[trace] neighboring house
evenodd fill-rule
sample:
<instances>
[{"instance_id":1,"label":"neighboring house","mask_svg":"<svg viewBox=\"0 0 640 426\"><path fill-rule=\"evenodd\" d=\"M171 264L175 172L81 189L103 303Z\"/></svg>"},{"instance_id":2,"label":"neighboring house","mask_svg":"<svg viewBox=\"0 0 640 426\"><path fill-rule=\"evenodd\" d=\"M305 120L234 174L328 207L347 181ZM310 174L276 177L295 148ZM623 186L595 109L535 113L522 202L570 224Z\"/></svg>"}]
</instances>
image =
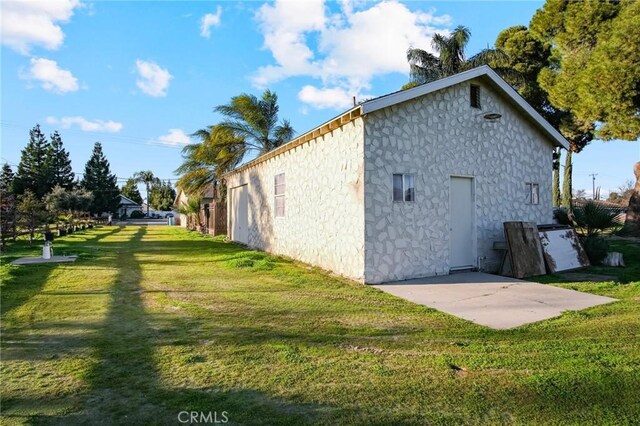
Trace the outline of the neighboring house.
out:
<instances>
[{"instance_id":1,"label":"neighboring house","mask_svg":"<svg viewBox=\"0 0 640 426\"><path fill-rule=\"evenodd\" d=\"M120 203L117 211L118 217L122 217L125 215L130 216L133 211L142 211L142 206L134 201L125 196L120 193Z\"/></svg>"},{"instance_id":2,"label":"neighboring house","mask_svg":"<svg viewBox=\"0 0 640 426\"><path fill-rule=\"evenodd\" d=\"M153 209L150 205L149 208L149 217L154 218L152 217L159 216L162 218L165 218L165 215L169 213L173 213L170 211L165 211ZM147 212L147 203L143 202L141 206L142 206L142 211L146 216Z\"/></svg>"},{"instance_id":3,"label":"neighboring house","mask_svg":"<svg viewBox=\"0 0 640 426\"><path fill-rule=\"evenodd\" d=\"M430 83L367 101L292 141L239 167L225 176L228 188L228 227L231 239L262 250L291 257L366 283L374 283L437 275L473 268L496 271L502 254L492 249L494 241L504 240L503 221L552 222L552 151L556 146L567 148L568 142L489 67L481 67Z\"/></svg>"},{"instance_id":4,"label":"neighboring house","mask_svg":"<svg viewBox=\"0 0 640 426\"><path fill-rule=\"evenodd\" d=\"M227 224L226 203L221 203L217 202L217 194L215 186L211 186L201 196L199 220L203 227L202 232L214 235L220 235L227 233ZM183 227L196 230L197 226L196 219L187 217L185 214L179 214L179 225ZM189 196L180 188L174 203L174 208L179 209L188 202Z\"/></svg>"}]
</instances>

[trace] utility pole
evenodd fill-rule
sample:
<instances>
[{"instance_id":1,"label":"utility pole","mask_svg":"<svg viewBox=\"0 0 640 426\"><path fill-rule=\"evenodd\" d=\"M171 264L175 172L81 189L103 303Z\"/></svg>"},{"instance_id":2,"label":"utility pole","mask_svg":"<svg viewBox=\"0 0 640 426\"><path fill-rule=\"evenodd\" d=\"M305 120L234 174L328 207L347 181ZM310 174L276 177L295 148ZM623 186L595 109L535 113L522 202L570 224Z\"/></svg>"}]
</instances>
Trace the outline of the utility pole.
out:
<instances>
[{"instance_id":1,"label":"utility pole","mask_svg":"<svg viewBox=\"0 0 640 426\"><path fill-rule=\"evenodd\" d=\"M596 176L599 174L595 173L591 173L593 174L588 175L592 177L592 199L595 200L595 184Z\"/></svg>"}]
</instances>

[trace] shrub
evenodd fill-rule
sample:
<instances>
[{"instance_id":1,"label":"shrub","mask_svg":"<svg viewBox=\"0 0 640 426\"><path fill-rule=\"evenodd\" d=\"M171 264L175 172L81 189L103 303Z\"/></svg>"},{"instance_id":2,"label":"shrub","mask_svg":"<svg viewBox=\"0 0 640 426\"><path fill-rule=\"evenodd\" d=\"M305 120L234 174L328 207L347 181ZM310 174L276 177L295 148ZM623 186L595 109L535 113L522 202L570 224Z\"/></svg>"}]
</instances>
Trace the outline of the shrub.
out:
<instances>
[{"instance_id":1,"label":"shrub","mask_svg":"<svg viewBox=\"0 0 640 426\"><path fill-rule=\"evenodd\" d=\"M559 224L564 225L572 225L572 222L569 216L569 211L565 208L555 208L553 212L553 216L554 218Z\"/></svg>"},{"instance_id":2,"label":"shrub","mask_svg":"<svg viewBox=\"0 0 640 426\"><path fill-rule=\"evenodd\" d=\"M616 214L605 207L592 201L588 201L582 206L575 208L573 212L575 225L584 236L597 235L603 231L615 229L620 224L615 220Z\"/></svg>"},{"instance_id":3,"label":"shrub","mask_svg":"<svg viewBox=\"0 0 640 426\"><path fill-rule=\"evenodd\" d=\"M608 243L605 239L598 235L593 234L582 238L582 243L588 257L590 261L593 265L597 265L601 264L604 259L607 255L608 249Z\"/></svg>"},{"instance_id":4,"label":"shrub","mask_svg":"<svg viewBox=\"0 0 640 426\"><path fill-rule=\"evenodd\" d=\"M133 211L132 213L131 211L130 218L133 219L140 219L145 217L144 213L140 211Z\"/></svg>"}]
</instances>

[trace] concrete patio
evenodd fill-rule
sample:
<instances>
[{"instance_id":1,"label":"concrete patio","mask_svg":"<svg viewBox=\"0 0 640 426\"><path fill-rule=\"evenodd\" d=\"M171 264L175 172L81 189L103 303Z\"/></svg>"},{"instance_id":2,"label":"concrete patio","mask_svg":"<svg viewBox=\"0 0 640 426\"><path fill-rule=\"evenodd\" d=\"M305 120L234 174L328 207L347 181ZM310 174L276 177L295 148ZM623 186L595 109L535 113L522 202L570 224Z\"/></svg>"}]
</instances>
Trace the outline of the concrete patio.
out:
<instances>
[{"instance_id":1,"label":"concrete patio","mask_svg":"<svg viewBox=\"0 0 640 426\"><path fill-rule=\"evenodd\" d=\"M470 321L496 329L507 329L559 316L565 311L571 310L575 311L616 301L616 299L505 277L476 272L455 274L374 285L377 289L415 303L421 304Z\"/></svg>"}]
</instances>

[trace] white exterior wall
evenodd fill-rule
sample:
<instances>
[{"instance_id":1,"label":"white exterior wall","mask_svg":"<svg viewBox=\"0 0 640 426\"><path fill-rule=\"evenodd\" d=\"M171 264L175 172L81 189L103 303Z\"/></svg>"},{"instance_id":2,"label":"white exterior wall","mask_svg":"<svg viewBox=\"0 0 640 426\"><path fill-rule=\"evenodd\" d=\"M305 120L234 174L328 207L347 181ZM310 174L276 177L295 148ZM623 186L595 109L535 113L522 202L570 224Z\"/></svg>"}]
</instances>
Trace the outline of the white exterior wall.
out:
<instances>
[{"instance_id":1,"label":"white exterior wall","mask_svg":"<svg viewBox=\"0 0 640 426\"><path fill-rule=\"evenodd\" d=\"M361 117L332 132L249 168L226 177L229 190L248 183L248 210L249 246L277 254L285 255L335 272L344 276L362 281L364 272L364 125ZM285 172L285 218L274 217L274 176ZM228 222L228 229L232 230L232 224ZM234 210L229 204L228 211Z\"/></svg>"},{"instance_id":2,"label":"white exterior wall","mask_svg":"<svg viewBox=\"0 0 640 426\"><path fill-rule=\"evenodd\" d=\"M449 183L451 175L473 176L476 208L477 266L489 271L496 270L500 254L492 249L493 240L503 240L503 222L513 220L552 223L551 183L552 175L552 143L495 91L478 81L473 82L481 86L481 110L469 107L469 81L422 97L373 112L365 116L365 282L373 283L449 273ZM415 202L392 202L392 173L407 173L415 175ZM529 205L525 182L539 183L540 193L539 205ZM495 122L488 122L482 116L489 112L500 112L503 118Z\"/></svg>"}]
</instances>

